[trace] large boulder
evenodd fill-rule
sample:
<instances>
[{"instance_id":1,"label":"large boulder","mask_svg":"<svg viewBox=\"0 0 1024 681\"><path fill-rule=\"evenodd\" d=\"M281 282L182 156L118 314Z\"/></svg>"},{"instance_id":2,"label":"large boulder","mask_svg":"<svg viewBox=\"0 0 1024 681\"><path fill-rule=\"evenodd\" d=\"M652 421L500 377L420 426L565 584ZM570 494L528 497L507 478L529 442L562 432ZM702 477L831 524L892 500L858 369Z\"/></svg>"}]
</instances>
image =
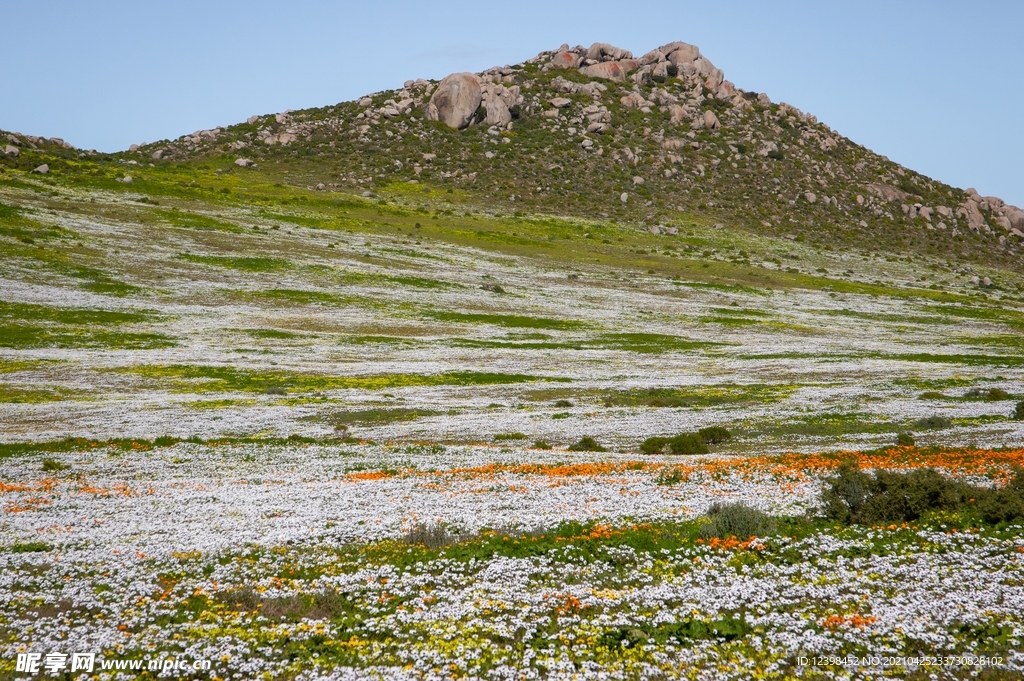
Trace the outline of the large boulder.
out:
<instances>
[{"instance_id":1,"label":"large boulder","mask_svg":"<svg viewBox=\"0 0 1024 681\"><path fill-rule=\"evenodd\" d=\"M20 150L16 147L12 145L6 145L5 150L5 154L12 157L17 158L20 154Z\"/></svg>"},{"instance_id":2,"label":"large boulder","mask_svg":"<svg viewBox=\"0 0 1024 681\"><path fill-rule=\"evenodd\" d=\"M1006 214L1013 228L1024 231L1024 211L1014 206L1010 206Z\"/></svg>"},{"instance_id":3,"label":"large boulder","mask_svg":"<svg viewBox=\"0 0 1024 681\"><path fill-rule=\"evenodd\" d=\"M568 69L577 67L582 59L577 55L567 51L560 51L552 56L549 66L553 68L561 68Z\"/></svg>"},{"instance_id":4,"label":"large boulder","mask_svg":"<svg viewBox=\"0 0 1024 681\"><path fill-rule=\"evenodd\" d=\"M450 127L456 129L461 129L467 127L481 104L482 98L482 92L480 84L476 76L470 73L455 73L444 78L439 84L432 96L426 110L427 118L431 120L440 120Z\"/></svg>"},{"instance_id":5,"label":"large boulder","mask_svg":"<svg viewBox=\"0 0 1024 681\"><path fill-rule=\"evenodd\" d=\"M486 102L486 113L485 124L502 127L507 126L512 119L511 113L505 102L499 97L495 97Z\"/></svg>"},{"instance_id":6,"label":"large boulder","mask_svg":"<svg viewBox=\"0 0 1024 681\"><path fill-rule=\"evenodd\" d=\"M581 68L580 72L588 77L599 78L621 82L626 81L628 73L638 68L639 64L637 60L629 59L625 59L617 61L609 61L591 65Z\"/></svg>"},{"instance_id":7,"label":"large boulder","mask_svg":"<svg viewBox=\"0 0 1024 681\"><path fill-rule=\"evenodd\" d=\"M720 129L721 125L719 120L713 111L709 110L704 111L703 119L704 127L713 130Z\"/></svg>"},{"instance_id":8,"label":"large boulder","mask_svg":"<svg viewBox=\"0 0 1024 681\"><path fill-rule=\"evenodd\" d=\"M681 42L675 42L658 49L667 56L668 60L675 64L688 63L695 61L701 56L699 50L696 46Z\"/></svg>"},{"instance_id":9,"label":"large boulder","mask_svg":"<svg viewBox=\"0 0 1024 681\"><path fill-rule=\"evenodd\" d=\"M617 61L623 59L628 59L632 57L632 53L627 50L621 49L606 43L594 43L587 51L586 58L591 60L600 61Z\"/></svg>"}]
</instances>

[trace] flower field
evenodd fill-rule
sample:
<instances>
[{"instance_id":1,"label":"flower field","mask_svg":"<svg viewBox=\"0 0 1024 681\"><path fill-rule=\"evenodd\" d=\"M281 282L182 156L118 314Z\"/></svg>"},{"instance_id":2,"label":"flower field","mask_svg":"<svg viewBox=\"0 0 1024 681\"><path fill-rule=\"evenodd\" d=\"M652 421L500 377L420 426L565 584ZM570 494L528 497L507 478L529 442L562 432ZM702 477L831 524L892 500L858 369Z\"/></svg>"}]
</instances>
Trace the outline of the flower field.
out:
<instances>
[{"instance_id":1,"label":"flower field","mask_svg":"<svg viewBox=\"0 0 1024 681\"><path fill-rule=\"evenodd\" d=\"M963 513L933 514L914 523L842 527L806 514L820 505L821 485L843 461L857 459L863 467L908 470L930 467L983 486L1005 485L1011 468L1024 464L1024 450L940 450L905 448L821 455L662 457L490 447L286 443L182 443L160 447L95 442L46 457L57 471L41 471L41 454L8 460L0 488L6 540L0 594L6 672L19 652L91 649L119 657L173 656L214 661L198 678L581 678L885 678L935 674L939 678L1010 678L1024 671L1024 526L978 527ZM768 536L705 537L709 506L738 500L781 520Z\"/></svg>"},{"instance_id":2,"label":"flower field","mask_svg":"<svg viewBox=\"0 0 1024 681\"><path fill-rule=\"evenodd\" d=\"M724 227L710 214L686 213L671 234L628 223L503 212L474 204L469 195L402 184L365 197L301 188L282 166L242 177L229 168L134 164L131 185L115 181L124 170L112 161L78 174L5 172L0 187L0 678L138 679L784 679L797 678L1018 679L1024 674L1024 506L1015 469L1024 466L1024 279L1012 268L961 265L940 255L893 255ZM975 273L998 283L981 289Z\"/></svg>"}]
</instances>

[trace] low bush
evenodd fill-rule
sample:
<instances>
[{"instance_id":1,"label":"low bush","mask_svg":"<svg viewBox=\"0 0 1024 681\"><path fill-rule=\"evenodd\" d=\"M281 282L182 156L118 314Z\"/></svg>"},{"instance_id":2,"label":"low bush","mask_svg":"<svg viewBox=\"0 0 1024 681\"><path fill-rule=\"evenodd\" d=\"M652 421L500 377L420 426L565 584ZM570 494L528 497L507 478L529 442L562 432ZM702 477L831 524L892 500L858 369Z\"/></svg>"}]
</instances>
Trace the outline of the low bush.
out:
<instances>
[{"instance_id":1,"label":"low bush","mask_svg":"<svg viewBox=\"0 0 1024 681\"><path fill-rule=\"evenodd\" d=\"M915 446L915 439L911 434L907 433L899 433L897 436L897 444L900 446Z\"/></svg>"},{"instance_id":2,"label":"low bush","mask_svg":"<svg viewBox=\"0 0 1024 681\"><path fill-rule=\"evenodd\" d=\"M525 434L518 432L514 432L512 433L508 433L496 434L493 439L496 441L524 440L528 438Z\"/></svg>"},{"instance_id":3,"label":"low bush","mask_svg":"<svg viewBox=\"0 0 1024 681\"><path fill-rule=\"evenodd\" d=\"M732 436L730 432L726 428L719 426L711 426L700 429L698 433L707 444L718 444L729 440Z\"/></svg>"},{"instance_id":4,"label":"low bush","mask_svg":"<svg viewBox=\"0 0 1024 681\"><path fill-rule=\"evenodd\" d=\"M732 536L743 539L755 536L763 536L773 534L777 527L776 522L772 517L758 510L741 503L720 504L716 503L709 508L708 514L708 522L701 527L701 536L705 539L716 537L724 538Z\"/></svg>"},{"instance_id":5,"label":"low bush","mask_svg":"<svg viewBox=\"0 0 1024 681\"><path fill-rule=\"evenodd\" d=\"M653 455L664 453L669 440L669 438L658 436L654 436L648 438L641 443L640 450L642 454Z\"/></svg>"},{"instance_id":6,"label":"low bush","mask_svg":"<svg viewBox=\"0 0 1024 681\"><path fill-rule=\"evenodd\" d=\"M568 447L568 451L571 451L603 452L608 450L597 443L595 439L589 436L585 436L576 443Z\"/></svg>"},{"instance_id":7,"label":"low bush","mask_svg":"<svg viewBox=\"0 0 1024 681\"><path fill-rule=\"evenodd\" d=\"M46 552L51 551L53 547L49 544L39 541L32 541L30 542L17 543L9 546L9 551L16 554L25 553Z\"/></svg>"},{"instance_id":8,"label":"low bush","mask_svg":"<svg viewBox=\"0 0 1024 681\"><path fill-rule=\"evenodd\" d=\"M641 453L648 455L664 454L683 455L703 454L708 452L708 446L707 442L700 433L682 433L673 437L653 436L643 441L640 446Z\"/></svg>"},{"instance_id":9,"label":"low bush","mask_svg":"<svg viewBox=\"0 0 1024 681\"><path fill-rule=\"evenodd\" d=\"M1012 417L1015 420L1024 420L1024 399L1016 404L1014 413Z\"/></svg>"},{"instance_id":10,"label":"low bush","mask_svg":"<svg viewBox=\"0 0 1024 681\"><path fill-rule=\"evenodd\" d=\"M548 450L552 449L552 445L547 442L543 440L538 440L533 443L533 448L537 449Z\"/></svg>"},{"instance_id":11,"label":"low bush","mask_svg":"<svg viewBox=\"0 0 1024 681\"><path fill-rule=\"evenodd\" d=\"M41 469L45 472L57 472L69 469L71 466L51 458L45 458L42 463Z\"/></svg>"},{"instance_id":12,"label":"low bush","mask_svg":"<svg viewBox=\"0 0 1024 681\"><path fill-rule=\"evenodd\" d=\"M935 430L948 428L952 425L950 419L937 415L917 419L914 423L915 429L922 430Z\"/></svg>"},{"instance_id":13,"label":"low bush","mask_svg":"<svg viewBox=\"0 0 1024 681\"><path fill-rule=\"evenodd\" d=\"M684 455L703 454L708 452L708 448L707 444L700 434L694 433L682 433L670 439L668 445L672 454L677 455Z\"/></svg>"},{"instance_id":14,"label":"low bush","mask_svg":"<svg viewBox=\"0 0 1024 681\"><path fill-rule=\"evenodd\" d=\"M411 528L402 538L403 542L412 545L420 545L432 550L440 549L458 543L461 535L450 531L442 525L437 523L430 524L418 524Z\"/></svg>"},{"instance_id":15,"label":"low bush","mask_svg":"<svg viewBox=\"0 0 1024 681\"><path fill-rule=\"evenodd\" d=\"M825 515L832 520L844 523L870 524L917 521L928 512L975 510L985 522L994 524L1024 518L1024 471L1017 471L1008 486L998 490L975 486L947 478L932 468L917 469L906 473L897 473L881 470L869 475L851 464L843 464L822 495Z\"/></svg>"},{"instance_id":16,"label":"low bush","mask_svg":"<svg viewBox=\"0 0 1024 681\"><path fill-rule=\"evenodd\" d=\"M973 388L966 393L963 397L970 399L981 399L985 401L1001 401L1010 399L1010 395L1005 390L998 388Z\"/></svg>"}]
</instances>

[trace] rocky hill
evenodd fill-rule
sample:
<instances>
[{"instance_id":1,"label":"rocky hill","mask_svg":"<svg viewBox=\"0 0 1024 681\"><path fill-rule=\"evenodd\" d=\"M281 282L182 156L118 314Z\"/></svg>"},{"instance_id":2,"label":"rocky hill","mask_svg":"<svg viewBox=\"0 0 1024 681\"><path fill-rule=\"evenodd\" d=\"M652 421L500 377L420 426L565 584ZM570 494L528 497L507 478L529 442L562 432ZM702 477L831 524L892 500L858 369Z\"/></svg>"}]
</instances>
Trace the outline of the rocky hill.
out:
<instances>
[{"instance_id":1,"label":"rocky hill","mask_svg":"<svg viewBox=\"0 0 1024 681\"><path fill-rule=\"evenodd\" d=\"M997 199L954 188L904 168L846 139L808 113L734 86L695 46L675 41L635 58L629 51L605 44L558 48L514 66L495 67L480 74L452 74L440 82L408 81L401 90L381 92L331 107L250 118L245 124L203 132L133 151L143 158L179 160L236 152L239 165L270 163L295 167L308 182L326 189L360 187L368 191L400 180L467 189L496 204L642 222L653 228L674 228L681 212L706 212L732 224L836 244L879 239L885 246L952 254L1017 256L1024 233L1024 212Z\"/></svg>"},{"instance_id":2,"label":"rocky hill","mask_svg":"<svg viewBox=\"0 0 1024 681\"><path fill-rule=\"evenodd\" d=\"M455 73L440 81L410 80L400 89L380 92L334 106L250 117L245 123L138 146L110 158L124 164L215 163L221 172L265 172L287 182L329 191L388 192L407 182L455 194L450 199L495 210L555 213L616 221L670 234L698 219L835 248L855 247L899 253L915 252L956 262L974 259L1017 269L1024 237L1024 211L995 198L949 186L903 167L847 139L810 114L737 87L693 45L675 41L636 57L626 50L602 43L546 51L521 64L491 68L479 74ZM6 163L31 167L37 155L19 153L44 141L8 134ZM52 151L67 151L58 140L45 143Z\"/></svg>"}]
</instances>

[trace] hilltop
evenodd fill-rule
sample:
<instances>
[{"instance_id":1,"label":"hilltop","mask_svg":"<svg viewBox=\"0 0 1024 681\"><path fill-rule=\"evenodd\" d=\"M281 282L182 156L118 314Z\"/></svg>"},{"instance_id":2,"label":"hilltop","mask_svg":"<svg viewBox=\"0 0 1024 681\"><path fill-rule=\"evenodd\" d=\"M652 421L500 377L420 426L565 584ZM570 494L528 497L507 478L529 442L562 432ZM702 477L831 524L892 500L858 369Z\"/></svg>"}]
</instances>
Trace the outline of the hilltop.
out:
<instances>
[{"instance_id":1,"label":"hilltop","mask_svg":"<svg viewBox=\"0 0 1024 681\"><path fill-rule=\"evenodd\" d=\"M409 80L404 87L321 108L250 117L247 122L132 148L112 157L121 162L168 164L215 162L223 172L266 171L300 185L341 192L379 192L400 183L422 183L425 190L457 191L460 199L492 210L549 213L625 222L668 233L685 226L694 214L749 231L806 240L833 248L866 248L900 254L918 253L944 257L951 264L978 260L1020 269L1024 211L972 190L955 188L901 166L844 137L810 114L732 84L695 46L675 41L634 58L631 52L599 42L587 48L562 46L516 65L491 68L479 74L453 74L441 81Z\"/></svg>"}]
</instances>

